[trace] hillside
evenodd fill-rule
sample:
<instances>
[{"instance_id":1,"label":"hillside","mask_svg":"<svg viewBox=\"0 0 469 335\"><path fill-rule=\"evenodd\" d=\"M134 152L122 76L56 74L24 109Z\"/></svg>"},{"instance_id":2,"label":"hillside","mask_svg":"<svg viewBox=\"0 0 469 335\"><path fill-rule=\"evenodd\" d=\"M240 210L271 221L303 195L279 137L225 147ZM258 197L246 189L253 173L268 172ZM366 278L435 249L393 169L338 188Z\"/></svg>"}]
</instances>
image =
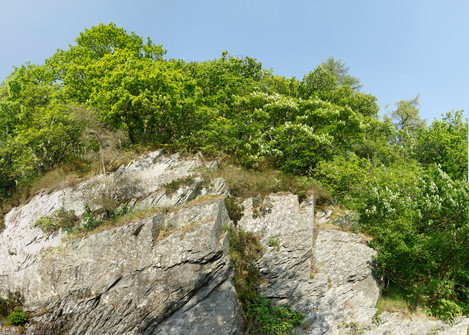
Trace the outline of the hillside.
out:
<instances>
[{"instance_id":1,"label":"hillside","mask_svg":"<svg viewBox=\"0 0 469 335\"><path fill-rule=\"evenodd\" d=\"M118 167L140 153L163 147L170 151L191 154L199 152L232 164L245 175L231 179L225 177L232 198L227 205L229 211L239 212L245 198L263 199L271 193L292 192L302 200L314 193L317 206L334 206L357 213L351 229L355 232L366 233L376 253L376 272L384 292L396 292L412 309L422 305L431 316L450 321L469 314L469 241L468 126L460 111L452 111L429 124L419 118L418 98L399 101L390 116L380 116L375 96L362 92L359 79L349 75L347 66L331 57L300 79L278 76L251 57L237 58L224 51L220 58L200 62L166 59L164 47L109 23L86 29L67 50L59 50L41 64L25 64L16 68L0 85L0 218L6 217L48 188L50 192L79 184L85 179L100 180L119 172ZM85 213L85 227L94 228L99 220L93 217L93 202L107 198L100 188L69 209L79 216ZM249 174L262 181L255 188L244 179ZM61 228L68 230L80 218L71 218ZM48 227L52 218L44 218L37 226ZM2 219L0 230L8 231L7 221ZM117 210L109 200L105 210ZM191 184L191 177L187 175L182 184ZM24 238L15 235L16 243ZM57 208L47 201L45 206ZM85 202L89 207L83 213Z\"/></svg>"},{"instance_id":2,"label":"hillside","mask_svg":"<svg viewBox=\"0 0 469 335\"><path fill-rule=\"evenodd\" d=\"M185 158L180 155L164 155L161 150L129 163L108 176L101 175L74 186L48 193L40 193L23 206L13 209L6 217L6 228L0 236L0 268L2 272L0 296L8 296L8 292L20 292L22 306L30 315L25 334L242 334L245 330L252 334L290 334L293 327L301 334L342 334L356 331L371 334L405 333L426 334L437 330L442 334L466 334L469 319L457 317L451 325L414 315L411 319L399 313L379 312L375 307L379 294L378 282L373 275L373 257L376 253L362 236L325 225L331 213L319 211L315 216L313 196L308 197L300 203L297 195L281 192L261 198L247 198L241 204L242 216L233 222L225 204L229 191L223 179L204 180L201 170L218 168L216 162L205 162L200 155ZM82 221L69 230L60 229L61 219L51 219L55 227L34 224L59 212L80 216ZM105 206L109 212L109 202L113 203L115 214L122 208L128 208L127 214L117 214L122 220L97 223L94 227L88 227L90 217L97 221ZM253 290L246 285L253 279L257 284ZM170 187L189 176L191 181ZM250 267L257 275L245 273L245 266Z\"/></svg>"}]
</instances>

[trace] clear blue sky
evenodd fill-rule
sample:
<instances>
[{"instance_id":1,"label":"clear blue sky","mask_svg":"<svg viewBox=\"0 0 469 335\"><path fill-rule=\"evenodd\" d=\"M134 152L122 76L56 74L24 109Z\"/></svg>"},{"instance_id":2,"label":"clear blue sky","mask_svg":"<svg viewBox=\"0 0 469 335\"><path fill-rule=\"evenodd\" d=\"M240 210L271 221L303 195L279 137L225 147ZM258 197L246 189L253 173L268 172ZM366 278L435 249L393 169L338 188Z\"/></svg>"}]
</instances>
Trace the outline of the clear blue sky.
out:
<instances>
[{"instance_id":1,"label":"clear blue sky","mask_svg":"<svg viewBox=\"0 0 469 335\"><path fill-rule=\"evenodd\" d=\"M26 62L41 64L59 48L66 49L85 27L112 22L145 38L149 36L156 43L161 43L168 50L167 57L201 61L219 57L224 49L236 56L250 56L263 63L264 67L273 69L276 74L301 78L329 56L342 60L350 69L350 74L359 78L364 86L362 91L376 95L382 112L391 111L399 99L410 99L420 93L421 116L430 122L448 111L469 108L469 0L383 0L311 0L307 1L247 0L228 1L220 0L124 0L21 0L9 1L3 0L0 11L0 82L14 69Z\"/></svg>"}]
</instances>

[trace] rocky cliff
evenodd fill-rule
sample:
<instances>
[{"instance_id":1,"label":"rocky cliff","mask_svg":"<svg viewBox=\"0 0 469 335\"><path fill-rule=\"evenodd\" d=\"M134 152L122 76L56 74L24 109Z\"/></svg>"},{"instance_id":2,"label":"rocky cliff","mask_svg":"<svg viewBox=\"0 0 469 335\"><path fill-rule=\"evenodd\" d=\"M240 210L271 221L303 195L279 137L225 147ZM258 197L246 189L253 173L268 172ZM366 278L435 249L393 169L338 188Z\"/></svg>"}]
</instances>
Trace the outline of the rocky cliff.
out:
<instances>
[{"instance_id":1,"label":"rocky cliff","mask_svg":"<svg viewBox=\"0 0 469 335\"><path fill-rule=\"evenodd\" d=\"M216 169L216 162L205 163L200 156L187 158L158 151L130 163L109 175L97 176L78 185L50 193L40 193L23 206L14 209L6 216L5 229L0 236L0 296L4 297L10 292L20 292L24 299L24 306L32 315L26 334L243 334L241 310L232 281L233 269L228 250L228 241L224 227L232 226L223 200L229 193L222 178L204 182L199 171L205 168ZM303 334L425 334L438 332L442 334L467 334L468 319L460 318L451 326L435 320L421 319L410 320L396 313L383 313L380 322L372 323L379 292L377 280L373 276L373 251L359 235L334 229L318 229L328 220L329 212L315 213L313 198L300 202L296 196L291 194L274 194L261 200L245 199L244 214L237 227L257 233L265 251L257 263L263 278L259 292L280 304L288 304L306 316L297 332ZM59 209L82 214L85 203L95 212L107 206L125 205L144 214L127 222L71 240L61 231L49 234L32 225L36 220ZM185 178L175 193L168 190L167 184Z\"/></svg>"}]
</instances>

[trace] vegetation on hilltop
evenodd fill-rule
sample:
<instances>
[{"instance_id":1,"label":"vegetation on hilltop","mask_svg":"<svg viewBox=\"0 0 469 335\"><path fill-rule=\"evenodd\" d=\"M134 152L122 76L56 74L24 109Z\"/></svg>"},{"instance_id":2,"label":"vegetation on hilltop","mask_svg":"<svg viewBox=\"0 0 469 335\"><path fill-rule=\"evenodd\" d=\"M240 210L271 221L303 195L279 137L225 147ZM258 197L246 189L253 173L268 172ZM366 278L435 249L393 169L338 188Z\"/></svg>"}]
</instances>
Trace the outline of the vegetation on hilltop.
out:
<instances>
[{"instance_id":1,"label":"vegetation on hilltop","mask_svg":"<svg viewBox=\"0 0 469 335\"><path fill-rule=\"evenodd\" d=\"M360 212L360 228L376 237L372 242L378 253L377 259L384 285L401 288L411 300L428 305L435 316L447 318L469 313L469 220L467 170L467 122L457 110L428 125L418 117L418 98L399 102L391 116L380 120L375 96L360 91L360 83L339 60L329 59L299 80L275 75L252 57L236 58L223 51L221 58L200 62L166 59L164 48L112 24L87 28L67 50L59 50L42 65L25 64L15 69L0 86L0 198L5 200L47 172L77 161L82 166L94 161L100 172L105 172L113 166L116 153L137 145L169 145L173 148L228 155L243 167L261 170L274 168L287 173L314 179L332 192L334 200Z\"/></svg>"}]
</instances>

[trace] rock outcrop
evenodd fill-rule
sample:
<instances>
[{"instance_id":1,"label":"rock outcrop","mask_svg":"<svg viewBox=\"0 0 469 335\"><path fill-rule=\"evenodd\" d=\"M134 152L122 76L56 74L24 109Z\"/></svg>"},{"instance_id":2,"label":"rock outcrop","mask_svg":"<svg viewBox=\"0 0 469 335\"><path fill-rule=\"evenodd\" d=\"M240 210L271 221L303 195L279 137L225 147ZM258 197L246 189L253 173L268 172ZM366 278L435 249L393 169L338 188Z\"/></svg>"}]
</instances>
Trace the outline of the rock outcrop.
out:
<instances>
[{"instance_id":1,"label":"rock outcrop","mask_svg":"<svg viewBox=\"0 0 469 335\"><path fill-rule=\"evenodd\" d=\"M136 161L108 176L98 176L73 188L65 189L49 194L39 194L26 205L11 211L6 218L6 228L0 236L0 260L1 278L0 295L5 296L10 291L21 292L27 309L36 312L26 333L40 334L185 334L189 328L191 334L240 334L242 328L240 311L232 281L232 264L227 253L227 242L223 226L231 225L223 200L224 186L215 180L213 192L203 187L196 170L203 165L199 157L184 159L176 155L165 157L159 151ZM126 204L138 209L153 209L154 213L130 223L77 239L62 242L63 233L49 235L32 226L36 219L61 208L81 214L85 202L96 210L107 201ZM173 194L168 194L162 186L176 179L192 175L194 180Z\"/></svg>"},{"instance_id":2,"label":"rock outcrop","mask_svg":"<svg viewBox=\"0 0 469 335\"><path fill-rule=\"evenodd\" d=\"M206 163L199 155L188 158L177 155L169 156L157 151L131 163L106 176L97 176L76 186L49 193L40 193L23 206L13 209L6 217L6 228L0 235L0 297L16 291L23 295L25 308L32 313L31 323L26 327L26 334L243 334L241 310L232 281L233 272L224 226L232 226L223 199L229 194L223 179L204 181L199 172L203 167L216 168L216 163ZM373 256L376 252L367 246L365 239L356 234L335 229L317 229L330 221L331 211L315 213L312 197L300 203L297 196L286 193L244 200L244 217L238 223L238 227L258 234L265 251L257 263L263 278L259 292L280 304L288 304L306 316L304 322L296 331L301 334L429 334L438 330L442 334L466 334L469 323L467 318L456 319L453 327L434 320L405 318L395 313L382 313L379 325L373 323L379 291L377 281L373 276ZM146 213L123 224L68 241L61 231L49 234L32 226L36 219L52 213L59 208L81 214L86 203L94 211L123 204ZM176 191L167 191L167 184L183 179Z\"/></svg>"},{"instance_id":3,"label":"rock outcrop","mask_svg":"<svg viewBox=\"0 0 469 335\"><path fill-rule=\"evenodd\" d=\"M339 326L345 321L352 319L363 324L369 323L376 312L375 307L379 292L378 286L372 275L372 258L374 251L365 245L363 240L357 235L335 230L313 230L314 211L311 198L299 205L297 196L289 195L274 195L262 200L261 209L253 208L251 200L245 201L245 215L239 223L244 229L261 233L261 242L267 250L258 263L265 280L260 289L262 294L282 304L288 304L307 315L302 328L302 334L332 334L339 333Z\"/></svg>"}]
</instances>

